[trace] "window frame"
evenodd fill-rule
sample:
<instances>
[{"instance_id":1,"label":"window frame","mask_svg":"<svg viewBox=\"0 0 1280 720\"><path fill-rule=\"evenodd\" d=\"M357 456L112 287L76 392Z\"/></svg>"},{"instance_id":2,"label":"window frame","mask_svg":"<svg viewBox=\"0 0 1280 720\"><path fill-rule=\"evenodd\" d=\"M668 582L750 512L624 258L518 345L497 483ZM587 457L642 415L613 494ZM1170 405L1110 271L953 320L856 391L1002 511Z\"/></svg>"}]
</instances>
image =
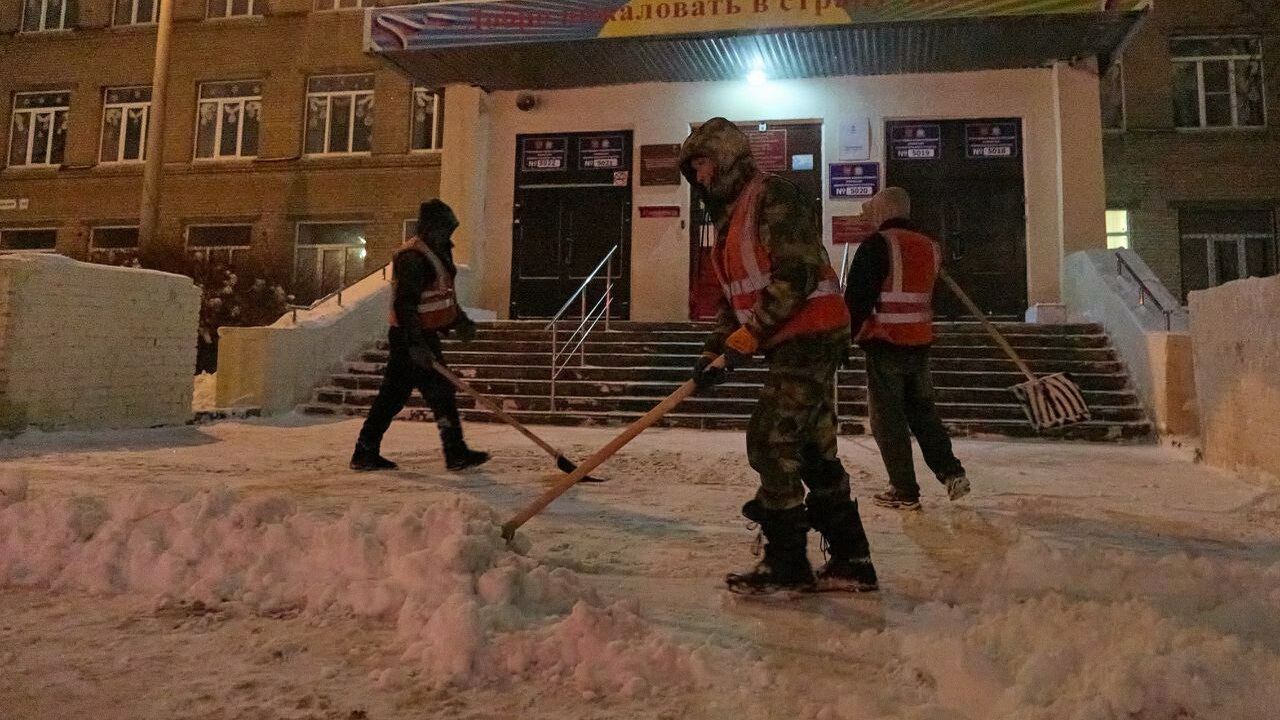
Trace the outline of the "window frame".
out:
<instances>
[{"instance_id":1,"label":"window frame","mask_svg":"<svg viewBox=\"0 0 1280 720\"><path fill-rule=\"evenodd\" d=\"M72 29L69 25L69 7L70 0L39 0L41 7L39 23L40 27L36 29L27 29L27 11L28 5L27 1L23 0L19 29L20 34L30 34L50 32L64 32ZM49 3L55 1L61 2L61 11L58 27L45 27L44 23L47 17Z\"/></svg>"},{"instance_id":2,"label":"window frame","mask_svg":"<svg viewBox=\"0 0 1280 720\"><path fill-rule=\"evenodd\" d=\"M1125 227L1123 232L1112 232L1108 222L1105 232L1108 250L1132 249L1132 237L1130 219L1130 210L1123 208L1108 208L1105 212L1108 216L1114 213L1122 213ZM1121 247L1112 247L1111 242L1112 238L1124 238L1124 245Z\"/></svg>"},{"instance_id":3,"label":"window frame","mask_svg":"<svg viewBox=\"0 0 1280 720\"><path fill-rule=\"evenodd\" d=\"M423 86L414 86L411 96L410 111L410 153L428 154L433 153L439 153L443 151L443 120L441 113L443 89L434 89ZM431 131L430 130L431 147L425 148L417 148L413 146L417 139L415 118L417 98L419 94L426 94L431 96L433 101Z\"/></svg>"},{"instance_id":4,"label":"window frame","mask_svg":"<svg viewBox=\"0 0 1280 720\"><path fill-rule=\"evenodd\" d=\"M257 8L259 0L248 0L249 8L247 13L232 13L234 0L226 0L224 14L218 15L211 14L212 0L206 0L206 7L205 20L211 20L215 21L262 17L262 13Z\"/></svg>"},{"instance_id":5,"label":"window frame","mask_svg":"<svg viewBox=\"0 0 1280 720\"><path fill-rule=\"evenodd\" d=\"M128 22L120 22L117 14L119 0L111 0L113 8L111 25L114 27L125 27L155 25L158 21L159 9L161 0L153 0L152 5L152 17L149 21L141 22L135 20ZM127 0L130 4L132 14L136 19L139 2L139 0Z\"/></svg>"},{"instance_id":6,"label":"window frame","mask_svg":"<svg viewBox=\"0 0 1280 720\"><path fill-rule=\"evenodd\" d=\"M15 168L40 168L59 167L65 163L65 134L63 138L64 146L63 162L55 163L49 161L52 157L53 143L57 134L55 130L59 112L65 116L69 116L71 90L58 90L56 91L30 91L14 92L12 96L9 140L5 160L6 167ZM53 113L45 163L35 163L31 161L35 138L35 133L29 131L24 163L16 164L11 163L16 131L15 122L19 114L29 115L30 128L34 128L35 115ZM65 106L55 106L36 108L18 108L18 97L32 95L55 95L57 94L67 94L67 102Z\"/></svg>"},{"instance_id":7,"label":"window frame","mask_svg":"<svg viewBox=\"0 0 1280 720\"><path fill-rule=\"evenodd\" d=\"M340 0L329 0L334 7L324 8L317 7L323 0L312 0L312 12L326 13L327 12L344 12L364 9L366 6L365 0L356 0L356 5L353 7L339 7Z\"/></svg>"},{"instance_id":8,"label":"window frame","mask_svg":"<svg viewBox=\"0 0 1280 720\"><path fill-rule=\"evenodd\" d=\"M225 251L227 256L226 265L230 267L236 267L235 261L238 255L252 250L252 244L253 222L194 222L185 224L183 228L183 242L184 256L190 261L194 261L192 254L196 252L202 252L206 255L204 262L209 264L209 255L211 251ZM221 228L223 227L240 227L249 228L250 244L246 245L207 245L191 246L191 229L196 228Z\"/></svg>"},{"instance_id":9,"label":"window frame","mask_svg":"<svg viewBox=\"0 0 1280 720\"><path fill-rule=\"evenodd\" d=\"M325 243L321 244L311 243L304 244L300 242L302 226L333 225L360 225L366 232L370 223L366 220L300 220L295 222L293 261L291 267L290 278L291 286L296 289L300 287L298 280L298 259L302 250L315 251L319 261L315 265L317 275L315 285L319 293L312 302L335 291L321 292L323 288L323 254L325 250L336 250L341 249L345 251L358 250L361 254L358 260L362 263L368 258L368 246L367 241L357 244ZM347 287L347 257L344 252L342 272L342 288Z\"/></svg>"},{"instance_id":10,"label":"window frame","mask_svg":"<svg viewBox=\"0 0 1280 720\"><path fill-rule=\"evenodd\" d=\"M250 83L263 83L259 78L240 81L232 80L203 81L197 84L196 103L196 116L194 125L192 158L195 163L209 163L251 161L259 157L258 152L251 155L242 154L245 126L246 106L248 102L255 100L259 103L259 147L261 143L261 115L263 110L262 93L236 96L227 98L211 98L207 100L201 96L204 86L213 84L241 82ZM235 155L221 155L221 134L223 122L222 106L232 103L240 103L240 123L237 134ZM207 102L215 103L216 120L214 128L214 155L210 157L199 156L200 130L200 106Z\"/></svg>"},{"instance_id":11,"label":"window frame","mask_svg":"<svg viewBox=\"0 0 1280 720\"><path fill-rule=\"evenodd\" d=\"M370 133L370 148L366 150L351 150L336 152L329 151L333 116L332 107L334 97L349 97L351 101L348 121L348 148L353 147L356 123L356 104L359 96L368 95L373 101L373 110L376 123L376 76L372 73L342 73L307 76L306 83L302 145L304 158L330 158L360 156L368 156L372 154L372 129ZM325 117L324 152L310 152L307 148L307 140L312 98L323 97L326 102ZM369 77L375 84L367 90L311 91L311 81L322 78L338 78L341 77Z\"/></svg>"},{"instance_id":12,"label":"window frame","mask_svg":"<svg viewBox=\"0 0 1280 720\"><path fill-rule=\"evenodd\" d=\"M21 226L19 227L0 227L0 254L14 253L35 254L57 254L57 234L60 227L54 226ZM14 232L31 232L33 231L44 232L53 231L55 239L55 245L51 248L27 249L12 249L3 247L4 242L3 237L4 234Z\"/></svg>"},{"instance_id":13,"label":"window frame","mask_svg":"<svg viewBox=\"0 0 1280 720\"><path fill-rule=\"evenodd\" d=\"M145 163L150 132L150 114L152 102L150 98L144 102L108 103L107 96L112 91L145 88L151 91L151 85L131 85L127 86L104 87L103 92L103 108L99 136L98 163L108 165L136 165ZM144 117L140 142L140 156L136 159L121 159L126 140L125 121L129 108L144 108ZM108 109L121 108L121 130L118 140L117 151L113 160L102 160L102 154L105 144L105 131Z\"/></svg>"},{"instance_id":14,"label":"window frame","mask_svg":"<svg viewBox=\"0 0 1280 720\"><path fill-rule=\"evenodd\" d=\"M1212 131L1252 131L1265 130L1268 125L1268 105L1263 43L1260 37L1253 35L1183 35L1170 37L1170 61L1175 77L1179 64L1192 64L1195 68L1198 125L1192 126L1179 125L1175 112L1174 122L1176 130L1189 132ZM1227 125L1208 125L1205 83L1205 62L1226 62L1231 113L1231 123ZM1261 122L1256 125L1240 125L1240 105L1237 84L1236 61L1257 63L1259 82L1263 90L1260 94ZM1256 54L1196 55L1178 55L1173 50L1173 44L1180 41L1210 40L1247 40L1258 48ZM1176 104L1177 90L1176 85L1172 90Z\"/></svg>"},{"instance_id":15,"label":"window frame","mask_svg":"<svg viewBox=\"0 0 1280 720\"><path fill-rule=\"evenodd\" d=\"M112 230L127 229L140 230L140 225L118 224L103 224L90 227L90 235L88 251L89 261L98 264L113 264L117 254L125 252L139 253L140 243L129 247L111 248L100 248L96 246L96 238L99 230ZM98 253L104 253L107 263L102 263L94 256Z\"/></svg>"}]
</instances>

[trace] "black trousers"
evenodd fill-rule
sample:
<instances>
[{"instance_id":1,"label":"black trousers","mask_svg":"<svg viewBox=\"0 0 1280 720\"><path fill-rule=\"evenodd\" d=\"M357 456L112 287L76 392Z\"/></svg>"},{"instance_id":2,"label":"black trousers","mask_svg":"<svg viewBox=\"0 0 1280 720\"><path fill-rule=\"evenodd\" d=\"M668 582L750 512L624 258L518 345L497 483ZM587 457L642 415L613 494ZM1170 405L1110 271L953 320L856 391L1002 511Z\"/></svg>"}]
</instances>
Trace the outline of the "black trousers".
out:
<instances>
[{"instance_id":1,"label":"black trousers","mask_svg":"<svg viewBox=\"0 0 1280 720\"><path fill-rule=\"evenodd\" d=\"M409 346L401 329L393 327L388 332L389 357L380 389L360 432L359 443L366 448L378 451L383 437L395 416L403 409L414 389L418 390L433 413L445 452L450 452L461 448L464 444L461 423L457 407L454 386L438 372L418 366L409 355ZM439 359L443 360L438 336L431 334L428 338L431 351Z\"/></svg>"},{"instance_id":2,"label":"black trousers","mask_svg":"<svg viewBox=\"0 0 1280 720\"><path fill-rule=\"evenodd\" d=\"M884 461L891 485L903 496L918 497L920 490L918 485L912 456L911 437L916 437L926 463L938 479L942 481L965 472L961 463L954 455L950 438L936 410L927 349L888 347L866 348L868 395L871 429Z\"/></svg>"}]
</instances>

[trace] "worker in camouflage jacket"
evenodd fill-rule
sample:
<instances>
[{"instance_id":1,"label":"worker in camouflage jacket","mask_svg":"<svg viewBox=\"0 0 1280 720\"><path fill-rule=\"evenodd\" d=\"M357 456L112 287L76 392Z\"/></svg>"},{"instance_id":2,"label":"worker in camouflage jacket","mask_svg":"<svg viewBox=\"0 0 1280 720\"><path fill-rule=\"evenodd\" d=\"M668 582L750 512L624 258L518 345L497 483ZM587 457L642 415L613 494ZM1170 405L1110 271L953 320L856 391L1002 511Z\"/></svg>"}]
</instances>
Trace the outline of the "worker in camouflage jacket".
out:
<instances>
[{"instance_id":1,"label":"worker in camouflage jacket","mask_svg":"<svg viewBox=\"0 0 1280 720\"><path fill-rule=\"evenodd\" d=\"M838 457L834 377L850 345L849 315L822 240L817 204L792 182L759 172L746 136L731 122L716 117L695 130L682 146L680 162L683 175L697 188L716 225L717 239L711 257L723 293L717 323L692 374L700 390L722 383L728 373L761 352L769 365L764 388L747 431L748 459L762 480L757 494L741 509L744 516L759 525L766 541L762 561L750 572L729 574L725 582L731 591L742 594L819 590L870 591L878 586L856 500L851 497L849 478ZM806 554L808 529L817 529L828 542L831 559L815 576ZM723 368L713 363L722 353L727 360Z\"/></svg>"}]
</instances>

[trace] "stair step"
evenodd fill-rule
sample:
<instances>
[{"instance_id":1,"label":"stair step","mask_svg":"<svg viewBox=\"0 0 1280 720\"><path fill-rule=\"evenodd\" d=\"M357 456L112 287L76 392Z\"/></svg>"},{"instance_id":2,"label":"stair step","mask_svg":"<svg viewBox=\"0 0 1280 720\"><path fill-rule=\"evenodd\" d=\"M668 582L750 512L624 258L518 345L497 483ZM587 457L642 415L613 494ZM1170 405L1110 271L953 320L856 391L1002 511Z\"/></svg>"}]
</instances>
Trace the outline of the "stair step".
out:
<instances>
[{"instance_id":1,"label":"stair step","mask_svg":"<svg viewBox=\"0 0 1280 720\"><path fill-rule=\"evenodd\" d=\"M609 367L691 365L700 353L700 348L693 348L685 352L672 352L665 348L628 346L617 350L589 349L584 355L560 356L557 364L570 363ZM496 361L518 360L523 364L550 365L552 354L545 349L520 349L519 344L507 345L499 344L487 351L474 345L446 350L445 355L452 363L491 364ZM1068 363L1115 362L1115 354L1108 348L1036 348L1017 348L1018 355L1028 363L1039 361ZM969 346L935 346L931 354L932 360L991 360L1008 363L1012 362L1003 351L995 347ZM385 363L389 353L384 350L366 350L360 357L366 362Z\"/></svg>"}]
</instances>

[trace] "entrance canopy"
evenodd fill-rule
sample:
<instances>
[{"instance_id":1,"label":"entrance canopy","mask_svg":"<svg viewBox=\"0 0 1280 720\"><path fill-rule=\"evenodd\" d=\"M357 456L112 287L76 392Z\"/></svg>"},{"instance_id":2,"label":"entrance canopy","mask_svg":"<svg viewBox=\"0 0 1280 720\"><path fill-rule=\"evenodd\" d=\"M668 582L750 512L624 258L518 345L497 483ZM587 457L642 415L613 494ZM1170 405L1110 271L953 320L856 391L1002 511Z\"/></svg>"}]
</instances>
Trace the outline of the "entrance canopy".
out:
<instances>
[{"instance_id":1,"label":"entrance canopy","mask_svg":"<svg viewBox=\"0 0 1280 720\"><path fill-rule=\"evenodd\" d=\"M388 58L425 85L474 84L490 90L550 89L658 81L670 82L740 80L756 70L773 79L1042 67L1055 61L1098 56L1106 64L1147 9L1151 0L630 0L471 0L369 9L365 19L365 49Z\"/></svg>"}]
</instances>

